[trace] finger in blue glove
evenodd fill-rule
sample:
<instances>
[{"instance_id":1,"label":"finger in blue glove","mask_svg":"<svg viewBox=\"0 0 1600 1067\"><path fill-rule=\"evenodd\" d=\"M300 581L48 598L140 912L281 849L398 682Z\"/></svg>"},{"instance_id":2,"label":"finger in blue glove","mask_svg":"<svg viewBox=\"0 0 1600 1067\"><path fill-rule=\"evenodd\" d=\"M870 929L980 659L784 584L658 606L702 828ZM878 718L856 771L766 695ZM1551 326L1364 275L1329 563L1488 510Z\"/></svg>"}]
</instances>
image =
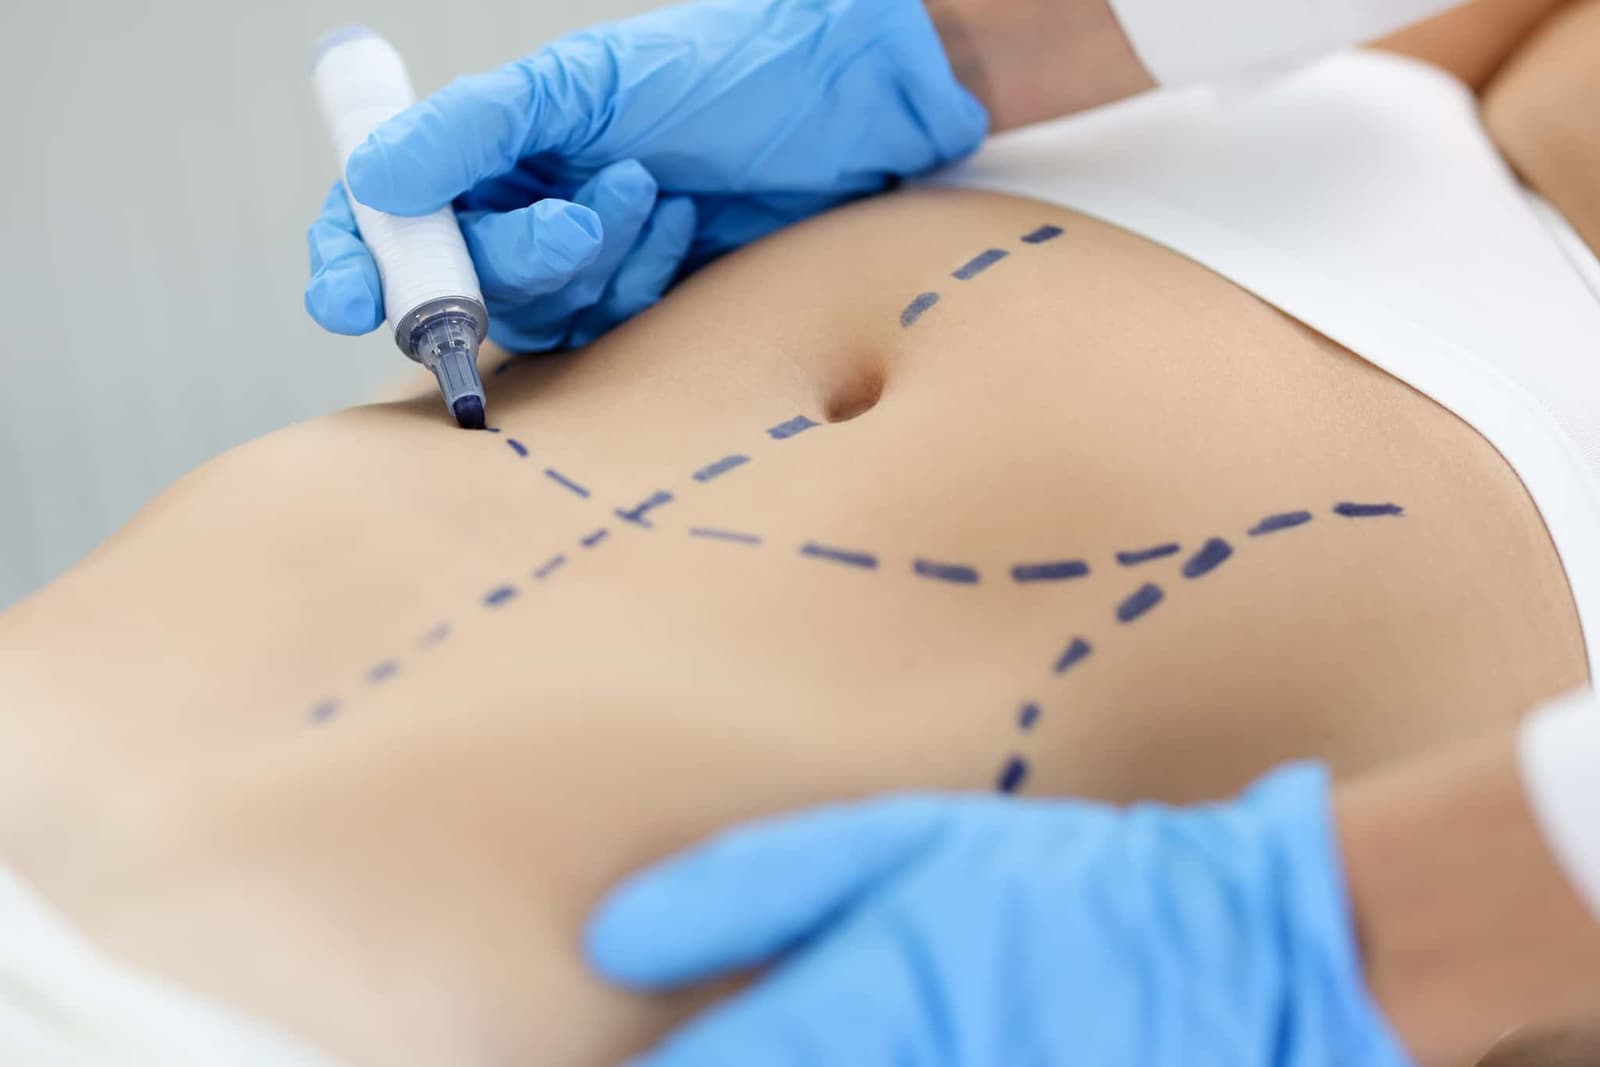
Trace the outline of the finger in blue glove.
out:
<instances>
[{"instance_id":1,"label":"finger in blue glove","mask_svg":"<svg viewBox=\"0 0 1600 1067\"><path fill-rule=\"evenodd\" d=\"M381 284L376 263L360 239L352 211L342 182L335 182L317 219L308 230L311 276L305 292L305 307L314 320L331 332L346 335L361 335L376 329L384 320Z\"/></svg>"},{"instance_id":2,"label":"finger in blue glove","mask_svg":"<svg viewBox=\"0 0 1600 1067\"><path fill-rule=\"evenodd\" d=\"M819 1067L847 1062L853 1067L1192 1067L1399 1067L1409 1062L1365 991L1332 825L1326 773L1304 765L1274 774L1235 803L1190 811L1151 806L1122 810L1080 803L929 797L880 801L780 820L735 833L627 882L600 908L587 934L590 959L601 973L634 987L664 988L769 961L775 965L749 992L714 1009L637 1062L640 1067Z\"/></svg>"}]
</instances>

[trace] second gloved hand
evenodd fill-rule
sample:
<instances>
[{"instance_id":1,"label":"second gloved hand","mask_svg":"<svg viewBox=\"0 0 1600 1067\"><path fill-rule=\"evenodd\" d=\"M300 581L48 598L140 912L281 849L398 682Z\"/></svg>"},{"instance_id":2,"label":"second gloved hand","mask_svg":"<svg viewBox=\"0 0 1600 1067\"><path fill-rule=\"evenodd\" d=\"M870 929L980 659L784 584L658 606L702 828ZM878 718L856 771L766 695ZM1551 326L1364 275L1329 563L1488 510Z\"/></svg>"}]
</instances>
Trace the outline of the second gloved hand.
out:
<instances>
[{"instance_id":1,"label":"second gloved hand","mask_svg":"<svg viewBox=\"0 0 1600 1067\"><path fill-rule=\"evenodd\" d=\"M703 0L569 36L498 71L463 78L381 126L349 159L346 175L351 195L377 209L397 215L423 215L453 202L461 211L473 258L507 312L491 307L491 335L510 348L528 350L582 343L646 306L676 276L800 218L956 159L976 148L988 126L985 110L955 79L921 0ZM360 242L337 240L340 204L330 204L313 235L313 271L306 307L322 325L343 333L370 327L378 308L362 290L376 285ZM619 200L650 213L603 208L591 183L630 159L642 165L660 189Z\"/></svg>"},{"instance_id":2,"label":"second gloved hand","mask_svg":"<svg viewBox=\"0 0 1600 1067\"><path fill-rule=\"evenodd\" d=\"M631 988L660 989L776 963L752 988L692 1023L634 1067L1400 1067L1408 1062L1364 989L1329 811L1326 776L1316 768L1281 771L1232 805L1187 811L1145 807L1125 811L1081 803L914 796L826 810L743 829L628 882L603 905L588 931L589 957L604 976Z\"/></svg>"}]
</instances>

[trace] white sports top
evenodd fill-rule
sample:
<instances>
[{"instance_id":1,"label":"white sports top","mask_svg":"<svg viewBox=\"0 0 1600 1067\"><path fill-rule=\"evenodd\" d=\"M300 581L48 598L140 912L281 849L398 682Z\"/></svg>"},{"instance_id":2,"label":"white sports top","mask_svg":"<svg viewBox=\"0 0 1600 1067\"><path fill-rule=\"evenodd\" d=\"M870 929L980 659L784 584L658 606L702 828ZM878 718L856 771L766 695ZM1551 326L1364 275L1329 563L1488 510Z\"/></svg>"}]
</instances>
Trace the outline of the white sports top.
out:
<instances>
[{"instance_id":1,"label":"white sports top","mask_svg":"<svg viewBox=\"0 0 1600 1067\"><path fill-rule=\"evenodd\" d=\"M1291 75L1238 92L1196 87L1141 97L1103 111L1001 135L970 160L931 180L1053 201L1140 234L1212 269L1428 395L1475 427L1515 469L1541 512L1569 578L1589 651L1592 678L1600 673L1600 263L1555 210L1522 187L1486 135L1473 94L1446 73L1416 61L1376 53L1347 52ZM1600 715L1591 727L1564 726L1555 745L1549 718L1524 744L1525 778L1552 841L1600 914ZM1571 753L1581 736L1589 746L1575 763Z\"/></svg>"}]
</instances>

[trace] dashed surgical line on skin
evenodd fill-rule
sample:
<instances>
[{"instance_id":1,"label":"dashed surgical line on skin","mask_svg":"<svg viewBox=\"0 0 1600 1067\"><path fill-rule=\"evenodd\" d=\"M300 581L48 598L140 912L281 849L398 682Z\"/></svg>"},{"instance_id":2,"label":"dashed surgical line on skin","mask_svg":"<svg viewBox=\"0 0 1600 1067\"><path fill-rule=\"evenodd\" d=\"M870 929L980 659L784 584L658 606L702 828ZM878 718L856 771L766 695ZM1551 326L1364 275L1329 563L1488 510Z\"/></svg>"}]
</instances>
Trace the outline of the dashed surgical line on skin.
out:
<instances>
[{"instance_id":1,"label":"dashed surgical line on skin","mask_svg":"<svg viewBox=\"0 0 1600 1067\"><path fill-rule=\"evenodd\" d=\"M749 462L749 457L742 454L733 454L725 457L697 471L693 476L694 480L701 483L707 483Z\"/></svg>"},{"instance_id":2,"label":"dashed surgical line on skin","mask_svg":"<svg viewBox=\"0 0 1600 1067\"><path fill-rule=\"evenodd\" d=\"M533 571L533 577L538 580L543 580L566 564L567 560L565 554L557 554Z\"/></svg>"},{"instance_id":3,"label":"dashed surgical line on skin","mask_svg":"<svg viewBox=\"0 0 1600 1067\"><path fill-rule=\"evenodd\" d=\"M310 709L309 716L311 722L318 724L327 722L337 715L341 707L337 700L328 699L319 702Z\"/></svg>"},{"instance_id":4,"label":"dashed surgical line on skin","mask_svg":"<svg viewBox=\"0 0 1600 1067\"><path fill-rule=\"evenodd\" d=\"M1022 242L1032 245L1042 244L1061 236L1064 232L1061 227L1046 224L1041 226L1020 238Z\"/></svg>"},{"instance_id":5,"label":"dashed surgical line on skin","mask_svg":"<svg viewBox=\"0 0 1600 1067\"><path fill-rule=\"evenodd\" d=\"M506 437L505 442L519 457L526 458L529 454L528 448L521 442L514 438Z\"/></svg>"},{"instance_id":6,"label":"dashed surgical line on skin","mask_svg":"<svg viewBox=\"0 0 1600 1067\"><path fill-rule=\"evenodd\" d=\"M1334 513L1343 517L1351 518L1396 517L1405 515L1403 507L1392 503L1372 504L1365 504L1345 502L1336 505L1333 509Z\"/></svg>"},{"instance_id":7,"label":"dashed surgical line on skin","mask_svg":"<svg viewBox=\"0 0 1600 1067\"><path fill-rule=\"evenodd\" d=\"M514 586L502 585L485 594L482 599L485 607L494 608L502 606L516 597L518 592Z\"/></svg>"},{"instance_id":8,"label":"dashed surgical line on skin","mask_svg":"<svg viewBox=\"0 0 1600 1067\"><path fill-rule=\"evenodd\" d=\"M697 538L749 545L760 545L763 541L758 535L729 530L704 527L694 527L689 530L689 536Z\"/></svg>"},{"instance_id":9,"label":"dashed surgical line on skin","mask_svg":"<svg viewBox=\"0 0 1600 1067\"><path fill-rule=\"evenodd\" d=\"M1295 511L1268 516L1248 531L1250 537L1259 537L1305 525L1313 521L1314 516L1308 511Z\"/></svg>"},{"instance_id":10,"label":"dashed surgical line on skin","mask_svg":"<svg viewBox=\"0 0 1600 1067\"><path fill-rule=\"evenodd\" d=\"M1018 564L1012 568L1012 578L1019 583L1058 582L1082 578L1090 574L1090 567L1086 562L1077 560L1068 560L1033 564Z\"/></svg>"},{"instance_id":11,"label":"dashed surgical line on skin","mask_svg":"<svg viewBox=\"0 0 1600 1067\"><path fill-rule=\"evenodd\" d=\"M454 633L450 623L439 623L424 634L418 642L418 647L426 649L435 647L449 638Z\"/></svg>"},{"instance_id":12,"label":"dashed surgical line on skin","mask_svg":"<svg viewBox=\"0 0 1600 1067\"><path fill-rule=\"evenodd\" d=\"M971 280L1011 254L1003 249L989 249L975 257L952 273L953 278L963 281Z\"/></svg>"},{"instance_id":13,"label":"dashed surgical line on skin","mask_svg":"<svg viewBox=\"0 0 1600 1067\"><path fill-rule=\"evenodd\" d=\"M370 667L366 673L366 682L375 685L380 684L394 677L399 672L399 662L393 659L386 659Z\"/></svg>"},{"instance_id":14,"label":"dashed surgical line on skin","mask_svg":"<svg viewBox=\"0 0 1600 1067\"><path fill-rule=\"evenodd\" d=\"M591 495L589 489L552 468L546 468L544 472L546 476L557 484L584 499L588 499Z\"/></svg>"},{"instance_id":15,"label":"dashed surgical line on skin","mask_svg":"<svg viewBox=\"0 0 1600 1067\"><path fill-rule=\"evenodd\" d=\"M940 302L940 293L930 291L918 295L901 313L900 322L902 328L908 328L912 326L928 311Z\"/></svg>"},{"instance_id":16,"label":"dashed surgical line on skin","mask_svg":"<svg viewBox=\"0 0 1600 1067\"><path fill-rule=\"evenodd\" d=\"M813 542L804 545L800 550L801 555L817 559L862 569L875 570L878 566L877 557L869 553L850 551Z\"/></svg>"},{"instance_id":17,"label":"dashed surgical line on skin","mask_svg":"<svg viewBox=\"0 0 1600 1067\"><path fill-rule=\"evenodd\" d=\"M485 427L486 432L494 434L500 434L504 431L499 427Z\"/></svg>"},{"instance_id":18,"label":"dashed surgical line on skin","mask_svg":"<svg viewBox=\"0 0 1600 1067\"><path fill-rule=\"evenodd\" d=\"M913 565L914 573L921 577L956 584L974 585L979 583L980 577L978 569L965 565L941 563L918 558Z\"/></svg>"},{"instance_id":19,"label":"dashed surgical line on skin","mask_svg":"<svg viewBox=\"0 0 1600 1067\"><path fill-rule=\"evenodd\" d=\"M1211 573L1233 556L1234 550L1228 542L1220 538L1212 538L1192 557L1183 566L1183 576L1188 579L1196 579Z\"/></svg>"},{"instance_id":20,"label":"dashed surgical line on skin","mask_svg":"<svg viewBox=\"0 0 1600 1067\"><path fill-rule=\"evenodd\" d=\"M587 549L596 547L608 537L610 531L606 528L600 528L581 539L580 544Z\"/></svg>"},{"instance_id":21,"label":"dashed surgical line on skin","mask_svg":"<svg viewBox=\"0 0 1600 1067\"><path fill-rule=\"evenodd\" d=\"M798 416L772 427L767 430L768 436L775 440L786 440L816 427L820 425L806 416Z\"/></svg>"},{"instance_id":22,"label":"dashed surgical line on skin","mask_svg":"<svg viewBox=\"0 0 1600 1067\"><path fill-rule=\"evenodd\" d=\"M1159 605L1164 600L1165 595L1161 587L1152 583L1147 583L1122 601L1118 606L1116 612L1119 622L1126 624L1137 620Z\"/></svg>"},{"instance_id":23,"label":"dashed surgical line on skin","mask_svg":"<svg viewBox=\"0 0 1600 1067\"><path fill-rule=\"evenodd\" d=\"M671 503L674 499L673 493L663 490L656 492L632 508L627 510L617 509L614 513L623 520L645 528L653 528L652 524L644 517L651 511Z\"/></svg>"},{"instance_id":24,"label":"dashed surgical line on skin","mask_svg":"<svg viewBox=\"0 0 1600 1067\"><path fill-rule=\"evenodd\" d=\"M1181 547L1178 543L1168 543L1145 549L1119 552L1116 557L1119 564L1125 567L1130 567L1179 554Z\"/></svg>"},{"instance_id":25,"label":"dashed surgical line on skin","mask_svg":"<svg viewBox=\"0 0 1600 1067\"><path fill-rule=\"evenodd\" d=\"M1007 761L1000 772L997 783L997 790L1004 794L1013 794L1019 791L1025 783L1028 777L1030 768L1027 761L1022 756L1012 756Z\"/></svg>"},{"instance_id":26,"label":"dashed surgical line on skin","mask_svg":"<svg viewBox=\"0 0 1600 1067\"><path fill-rule=\"evenodd\" d=\"M1066 673L1089 657L1093 650L1093 646L1085 639L1077 636L1058 658L1053 668L1053 673L1059 676Z\"/></svg>"},{"instance_id":27,"label":"dashed surgical line on skin","mask_svg":"<svg viewBox=\"0 0 1600 1067\"><path fill-rule=\"evenodd\" d=\"M1031 731L1038 722L1042 714L1040 706L1032 701L1023 705L1018 714L1018 725L1023 732Z\"/></svg>"}]
</instances>

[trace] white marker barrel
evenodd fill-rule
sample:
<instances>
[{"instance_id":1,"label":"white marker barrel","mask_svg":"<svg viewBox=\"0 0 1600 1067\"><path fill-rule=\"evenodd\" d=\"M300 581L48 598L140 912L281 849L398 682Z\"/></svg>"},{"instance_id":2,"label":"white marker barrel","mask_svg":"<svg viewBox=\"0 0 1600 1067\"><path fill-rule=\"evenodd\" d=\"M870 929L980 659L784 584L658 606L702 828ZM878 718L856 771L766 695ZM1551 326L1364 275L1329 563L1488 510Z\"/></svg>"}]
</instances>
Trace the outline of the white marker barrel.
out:
<instances>
[{"instance_id":1,"label":"white marker barrel","mask_svg":"<svg viewBox=\"0 0 1600 1067\"><path fill-rule=\"evenodd\" d=\"M350 198L361 237L376 259L382 284L386 316L392 331L397 331L412 312L437 301L470 301L482 307L482 298L474 269L453 210L447 206L427 216L411 218L389 215L370 208ZM319 44L313 72L314 88L344 175L350 155L374 129L415 102L415 93L402 58L389 42L362 26L332 32ZM396 335L397 344L415 359L406 339Z\"/></svg>"}]
</instances>

